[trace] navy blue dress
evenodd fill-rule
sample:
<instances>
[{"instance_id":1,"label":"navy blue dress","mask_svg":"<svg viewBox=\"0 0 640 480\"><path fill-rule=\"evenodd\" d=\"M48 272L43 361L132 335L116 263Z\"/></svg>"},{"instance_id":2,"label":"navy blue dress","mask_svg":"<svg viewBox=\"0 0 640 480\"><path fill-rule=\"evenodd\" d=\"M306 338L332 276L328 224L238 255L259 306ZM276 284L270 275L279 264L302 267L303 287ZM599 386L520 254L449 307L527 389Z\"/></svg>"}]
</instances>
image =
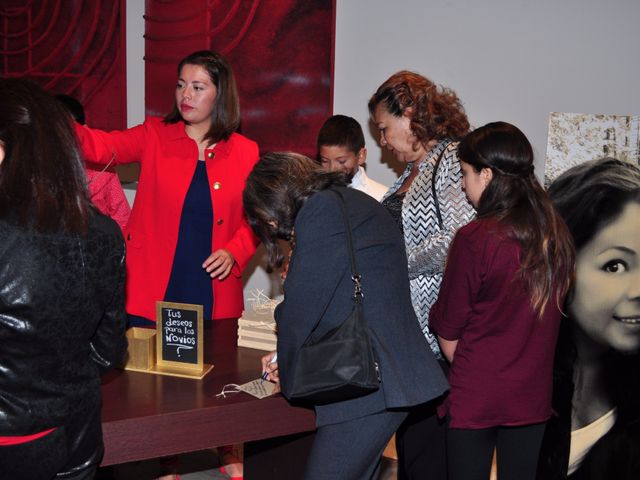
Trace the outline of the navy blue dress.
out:
<instances>
[{"instance_id":1,"label":"navy blue dress","mask_svg":"<svg viewBox=\"0 0 640 480\"><path fill-rule=\"evenodd\" d=\"M212 318L213 302L212 280L208 273L202 268L202 264L212 251L213 209L205 161L198 161L197 167L185 199L182 211L177 244L171 273L164 300L168 302L186 303L203 305L204 320L208 321Z\"/></svg>"}]
</instances>

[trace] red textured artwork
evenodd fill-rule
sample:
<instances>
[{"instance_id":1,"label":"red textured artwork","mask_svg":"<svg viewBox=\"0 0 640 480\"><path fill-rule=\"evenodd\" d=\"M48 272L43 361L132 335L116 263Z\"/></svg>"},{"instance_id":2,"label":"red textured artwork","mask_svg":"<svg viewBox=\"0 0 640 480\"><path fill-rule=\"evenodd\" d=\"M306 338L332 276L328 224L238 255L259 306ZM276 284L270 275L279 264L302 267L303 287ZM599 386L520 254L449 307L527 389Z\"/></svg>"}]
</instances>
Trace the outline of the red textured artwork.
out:
<instances>
[{"instance_id":1,"label":"red textured artwork","mask_svg":"<svg viewBox=\"0 0 640 480\"><path fill-rule=\"evenodd\" d=\"M145 85L147 114L164 116L171 108L176 76L176 66L180 59L195 50L212 49L223 54L233 66L240 94L242 117L241 133L258 142L262 151L291 150L314 156L317 131L331 113L332 95L332 58L335 3L328 0L146 0Z\"/></svg>"},{"instance_id":2,"label":"red textured artwork","mask_svg":"<svg viewBox=\"0 0 640 480\"><path fill-rule=\"evenodd\" d=\"M53 93L64 93L75 97L85 106L87 121L90 125L105 129L126 128L126 84L124 48L124 0L1 0L0 5L0 75L7 77L23 77L31 79Z\"/></svg>"}]
</instances>

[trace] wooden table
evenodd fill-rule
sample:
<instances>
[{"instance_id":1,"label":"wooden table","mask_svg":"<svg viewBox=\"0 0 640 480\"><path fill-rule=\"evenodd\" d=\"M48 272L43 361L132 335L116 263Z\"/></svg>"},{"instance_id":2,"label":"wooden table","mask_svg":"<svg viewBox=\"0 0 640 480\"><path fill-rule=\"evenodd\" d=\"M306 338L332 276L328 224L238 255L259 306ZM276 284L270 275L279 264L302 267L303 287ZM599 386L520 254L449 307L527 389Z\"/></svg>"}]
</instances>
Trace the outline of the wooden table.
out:
<instances>
[{"instance_id":1,"label":"wooden table","mask_svg":"<svg viewBox=\"0 0 640 480\"><path fill-rule=\"evenodd\" d=\"M283 474L282 467L274 467L279 454L287 465L294 456L303 465L312 436L307 432L315 431L315 417L312 410L290 406L280 394L260 400L244 393L229 394L224 398L215 396L228 384L241 384L257 378L261 374L260 359L266 352L236 346L237 338L237 320L214 321L204 329L205 362L214 364L214 369L204 379L198 380L117 370L109 373L103 380L102 390L103 400L102 416L105 451L103 466L201 450L216 446L245 443L245 478L257 478L251 471L260 471L260 478L271 478L264 469ZM288 476L279 478L294 478L298 475Z\"/></svg>"}]
</instances>

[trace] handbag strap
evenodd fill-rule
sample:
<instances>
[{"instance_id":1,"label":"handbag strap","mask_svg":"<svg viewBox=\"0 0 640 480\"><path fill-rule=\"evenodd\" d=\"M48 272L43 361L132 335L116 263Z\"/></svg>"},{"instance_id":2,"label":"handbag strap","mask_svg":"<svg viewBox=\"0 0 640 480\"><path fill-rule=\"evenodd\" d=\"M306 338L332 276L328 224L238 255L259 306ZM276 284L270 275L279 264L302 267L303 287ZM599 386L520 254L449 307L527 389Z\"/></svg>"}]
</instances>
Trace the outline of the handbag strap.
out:
<instances>
[{"instance_id":1,"label":"handbag strap","mask_svg":"<svg viewBox=\"0 0 640 480\"><path fill-rule=\"evenodd\" d=\"M353 243L351 226L344 198L341 192L333 189L328 189L335 193L339 198L345 224L351 265L352 279L355 285L354 288L354 301L357 306L361 306L364 294L362 290L361 278L357 271ZM306 344L309 340L317 328L322 318L320 318L311 330L304 342Z\"/></svg>"},{"instance_id":2,"label":"handbag strap","mask_svg":"<svg viewBox=\"0 0 640 480\"><path fill-rule=\"evenodd\" d=\"M361 277L357 270L354 250L351 223L348 214L345 201L342 193L337 190L331 189L340 199L340 204L343 215L349 249L352 277L351 277L354 284L354 299L361 299L364 295L362 290Z\"/></svg>"},{"instance_id":3,"label":"handbag strap","mask_svg":"<svg viewBox=\"0 0 640 480\"><path fill-rule=\"evenodd\" d=\"M440 208L439 202L436 190L436 176L439 165L446 149L446 146L442 151L437 158L433 167L432 176L432 181L431 185L432 189L432 194L434 202L438 224L441 230L443 229L443 223Z\"/></svg>"}]
</instances>

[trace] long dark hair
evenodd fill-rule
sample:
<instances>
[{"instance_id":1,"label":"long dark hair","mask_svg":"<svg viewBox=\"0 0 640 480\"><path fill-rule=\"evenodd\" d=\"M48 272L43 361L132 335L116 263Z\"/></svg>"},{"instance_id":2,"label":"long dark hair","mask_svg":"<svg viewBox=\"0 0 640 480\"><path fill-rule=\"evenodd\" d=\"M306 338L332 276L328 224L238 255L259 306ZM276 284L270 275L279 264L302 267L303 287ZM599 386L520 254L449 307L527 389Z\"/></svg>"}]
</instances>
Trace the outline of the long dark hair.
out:
<instances>
[{"instance_id":1,"label":"long dark hair","mask_svg":"<svg viewBox=\"0 0 640 480\"><path fill-rule=\"evenodd\" d=\"M195 65L203 67L207 72L212 82L216 86L217 92L216 103L211 115L211 125L203 140L208 140L209 144L228 139L238 128L240 123L240 110L238 93L235 78L230 65L224 57L218 53L208 50L193 52L178 63L177 72L179 76L184 65ZM176 123L183 120L175 100L172 110L163 120L167 123Z\"/></svg>"},{"instance_id":2,"label":"long dark hair","mask_svg":"<svg viewBox=\"0 0 640 480\"><path fill-rule=\"evenodd\" d=\"M0 218L9 219L24 227L30 227L43 232L63 230L70 232L86 232L90 209L83 166L75 135L68 115L63 106L39 86L24 79L0 79L0 141L5 151L5 157L0 167Z\"/></svg>"},{"instance_id":3,"label":"long dark hair","mask_svg":"<svg viewBox=\"0 0 640 480\"><path fill-rule=\"evenodd\" d=\"M570 234L564 222L553 206L548 196L534 175L532 147L525 135L516 127L504 122L494 122L479 128L463 139L458 147L459 158L479 172L484 168L489 168L493 173L493 178L480 197L478 208L478 218L496 218L500 223L509 225L511 234L521 245L523 254L519 274L529 288L532 305L541 317L550 299L555 297L556 302L560 307L564 297L571 286L575 255Z\"/></svg>"},{"instance_id":4,"label":"long dark hair","mask_svg":"<svg viewBox=\"0 0 640 480\"><path fill-rule=\"evenodd\" d=\"M410 71L399 71L391 76L378 88L369 101L368 106L371 115L373 115L378 105L382 104L389 113L397 117L401 117L410 111L410 128L415 135L418 143L424 146L431 140L441 140L446 138L457 140L469 132L469 124L465 111L459 98L453 90L439 87L426 77ZM419 145L413 145L416 150Z\"/></svg>"},{"instance_id":5,"label":"long dark hair","mask_svg":"<svg viewBox=\"0 0 640 480\"><path fill-rule=\"evenodd\" d=\"M306 156L291 152L274 152L263 155L254 167L247 179L243 197L244 209L249 224L265 246L268 256L268 271L282 265L284 257L277 240L280 239L290 241L292 238L296 216L308 198L316 192L334 186L346 186L349 182L348 176L343 173L333 172L324 172L318 164Z\"/></svg>"}]
</instances>

